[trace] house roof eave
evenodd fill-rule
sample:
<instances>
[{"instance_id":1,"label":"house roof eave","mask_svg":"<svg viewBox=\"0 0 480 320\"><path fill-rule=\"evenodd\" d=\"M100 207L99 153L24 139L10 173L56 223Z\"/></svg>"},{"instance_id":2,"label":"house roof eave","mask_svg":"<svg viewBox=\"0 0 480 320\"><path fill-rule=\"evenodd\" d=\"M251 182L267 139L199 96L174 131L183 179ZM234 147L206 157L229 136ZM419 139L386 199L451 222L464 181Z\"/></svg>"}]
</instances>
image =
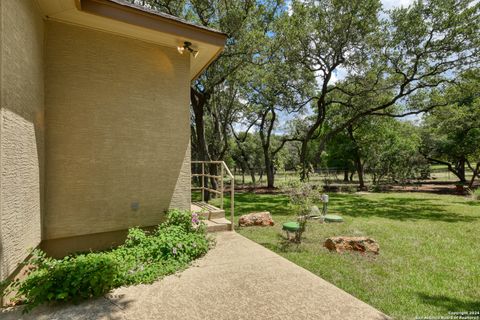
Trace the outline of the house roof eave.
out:
<instances>
[{"instance_id":1,"label":"house roof eave","mask_svg":"<svg viewBox=\"0 0 480 320\"><path fill-rule=\"evenodd\" d=\"M199 26L179 18L163 13L119 0L36 0L45 19L82 26L161 45L175 48L187 41L192 43L192 48L199 51L197 57L191 59L190 68L190 80L196 79L206 67L215 60L223 50L227 36L226 34L207 27Z\"/></svg>"}]
</instances>

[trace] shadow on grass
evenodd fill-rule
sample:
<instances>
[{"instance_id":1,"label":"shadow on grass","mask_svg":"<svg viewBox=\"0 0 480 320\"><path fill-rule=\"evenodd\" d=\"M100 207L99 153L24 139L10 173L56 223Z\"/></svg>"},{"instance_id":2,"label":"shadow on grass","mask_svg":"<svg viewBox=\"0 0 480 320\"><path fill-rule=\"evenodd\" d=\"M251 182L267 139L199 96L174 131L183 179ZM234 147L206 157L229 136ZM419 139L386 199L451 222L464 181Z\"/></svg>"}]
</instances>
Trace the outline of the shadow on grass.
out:
<instances>
[{"instance_id":1,"label":"shadow on grass","mask_svg":"<svg viewBox=\"0 0 480 320\"><path fill-rule=\"evenodd\" d=\"M399 197L389 196L376 200L372 200L360 195L350 194L340 194L330 193L329 212L352 217L376 217L402 221L413 221L422 220L452 222L470 222L477 221L480 217L459 214L446 210L442 201L434 197L423 198L413 197ZM235 216L239 216L245 214L258 211L269 211L273 216L278 215L282 216L295 214L289 205L289 198L285 195L276 195L245 193L235 194ZM461 202L461 203L473 206L477 206L477 202L473 201ZM229 199L225 199L225 208L229 209ZM215 199L212 204L216 204Z\"/></svg>"},{"instance_id":2,"label":"shadow on grass","mask_svg":"<svg viewBox=\"0 0 480 320\"><path fill-rule=\"evenodd\" d=\"M296 252L301 252L305 251L301 249L300 244L292 241L287 240L284 236L278 234L278 238L276 242L258 242L259 244L272 251L275 252L289 253Z\"/></svg>"},{"instance_id":3,"label":"shadow on grass","mask_svg":"<svg viewBox=\"0 0 480 320\"><path fill-rule=\"evenodd\" d=\"M250 193L244 193L240 194L235 194L235 216L237 216L257 211L269 211L273 215L288 215L293 213L289 205L289 201L287 197L283 195L262 195ZM225 207L229 209L229 202L227 198Z\"/></svg>"},{"instance_id":4,"label":"shadow on grass","mask_svg":"<svg viewBox=\"0 0 480 320\"><path fill-rule=\"evenodd\" d=\"M462 215L450 212L444 209L444 205L438 203L438 199L432 198L426 198L404 197L399 198L393 197L385 197L378 201L372 200L356 195L331 195L331 208L341 214L353 217L372 217L372 216L403 221L425 220L449 222L470 222L478 220L478 217Z\"/></svg>"},{"instance_id":5,"label":"shadow on grass","mask_svg":"<svg viewBox=\"0 0 480 320\"><path fill-rule=\"evenodd\" d=\"M457 204L472 206L480 206L480 201L476 201L470 200L472 201L459 202L455 202L453 203Z\"/></svg>"},{"instance_id":6,"label":"shadow on grass","mask_svg":"<svg viewBox=\"0 0 480 320\"><path fill-rule=\"evenodd\" d=\"M480 312L480 300L476 301L461 300L443 295L431 295L424 293L417 293L423 303L431 305L442 309L445 313L446 316L448 312L464 312L473 311Z\"/></svg>"}]
</instances>

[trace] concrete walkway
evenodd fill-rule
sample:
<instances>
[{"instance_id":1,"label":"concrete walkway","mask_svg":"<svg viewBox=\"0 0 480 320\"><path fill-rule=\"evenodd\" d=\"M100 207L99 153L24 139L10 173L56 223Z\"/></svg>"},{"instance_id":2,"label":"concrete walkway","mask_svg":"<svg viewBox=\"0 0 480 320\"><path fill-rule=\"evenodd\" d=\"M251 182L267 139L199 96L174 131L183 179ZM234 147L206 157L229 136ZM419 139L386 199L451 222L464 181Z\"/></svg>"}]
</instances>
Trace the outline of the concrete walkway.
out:
<instances>
[{"instance_id":1,"label":"concrete walkway","mask_svg":"<svg viewBox=\"0 0 480 320\"><path fill-rule=\"evenodd\" d=\"M194 266L177 275L167 277L151 285L141 285L117 289L105 298L88 301L78 305L41 306L25 316L19 309L7 310L0 313L0 319L175 319L343 319L389 319L385 315L368 305L313 274L259 245L234 232L216 233L217 245L205 257L197 261Z\"/></svg>"}]
</instances>

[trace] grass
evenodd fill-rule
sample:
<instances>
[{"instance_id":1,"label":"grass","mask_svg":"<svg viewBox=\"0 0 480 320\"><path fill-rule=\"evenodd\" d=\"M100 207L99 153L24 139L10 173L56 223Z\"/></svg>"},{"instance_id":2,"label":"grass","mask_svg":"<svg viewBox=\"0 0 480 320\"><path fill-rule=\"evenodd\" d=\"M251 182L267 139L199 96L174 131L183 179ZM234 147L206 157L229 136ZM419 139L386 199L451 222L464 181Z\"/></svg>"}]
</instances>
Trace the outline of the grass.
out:
<instances>
[{"instance_id":1,"label":"grass","mask_svg":"<svg viewBox=\"0 0 480 320\"><path fill-rule=\"evenodd\" d=\"M270 249L397 319L410 319L416 316L447 316L449 311L480 311L480 266L479 262L480 232L480 201L473 201L462 197L414 193L344 194L331 194L329 212L343 215L345 222L341 224L321 224L315 221L309 222L303 243L299 245L288 244L282 236L281 223L295 219L295 215L289 207L287 197L283 195L260 195L246 193L235 195L236 218L248 212L267 210L271 212L276 223L275 227L267 228L256 227L246 228L237 228L237 232ZM338 235L370 236L380 243L380 255L372 257L353 253L331 253L322 246L325 238Z\"/></svg>"}]
</instances>

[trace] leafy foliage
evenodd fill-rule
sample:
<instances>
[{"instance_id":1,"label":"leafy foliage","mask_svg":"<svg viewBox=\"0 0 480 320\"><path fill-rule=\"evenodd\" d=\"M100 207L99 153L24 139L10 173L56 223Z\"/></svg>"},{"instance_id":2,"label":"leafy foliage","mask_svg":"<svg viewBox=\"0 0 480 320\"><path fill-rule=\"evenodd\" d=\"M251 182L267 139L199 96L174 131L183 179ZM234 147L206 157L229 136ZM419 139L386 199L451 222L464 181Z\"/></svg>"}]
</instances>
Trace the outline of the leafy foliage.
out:
<instances>
[{"instance_id":1,"label":"leafy foliage","mask_svg":"<svg viewBox=\"0 0 480 320\"><path fill-rule=\"evenodd\" d=\"M307 215L310 213L311 207L320 201L321 197L321 190L319 190L317 186L309 183L292 183L288 190L288 194L292 207L297 211L299 215Z\"/></svg>"},{"instance_id":2,"label":"leafy foliage","mask_svg":"<svg viewBox=\"0 0 480 320\"><path fill-rule=\"evenodd\" d=\"M192 157L201 160L230 160L244 172L259 171L266 173L268 187L274 187L274 174L283 166L300 169L302 179L308 178L308 173L320 163L346 168L345 172L358 171L360 188L364 187L361 172L370 168L390 180L401 180L423 171L422 159L414 149L418 141L417 131L393 121L394 131L384 124L380 126L383 131L371 130L393 144L377 142L371 149L350 140L346 130L365 126L373 117L396 118L438 110L439 116L427 117L428 126L433 128L435 123L456 129L463 128L466 114L474 114L474 110L458 111L460 105L478 107L473 100L478 99L478 81L454 90L450 85L471 68L470 78L478 73L480 47L479 24L480 2L472 0L423 0L386 11L380 0L270 0L264 1L246 0L232 1L210 0L129 0L136 3L179 16L200 25L221 30L227 34L226 48L219 56L191 86ZM464 153L478 141L473 130L466 136L440 133L430 129L423 137L426 147L421 149L427 157L450 163L454 173L465 183L465 166L477 163L477 175L480 170L480 162L471 155L465 159L457 157L459 151ZM409 129L415 131L411 143L405 137ZM360 142L363 135L358 128L353 136ZM447 117L452 108L458 117ZM468 99L456 102L461 95ZM335 146L342 142L343 150Z\"/></svg>"},{"instance_id":3,"label":"leafy foliage","mask_svg":"<svg viewBox=\"0 0 480 320\"><path fill-rule=\"evenodd\" d=\"M357 139L360 146L361 153L364 159L366 170L373 174L374 184L385 178L392 182L402 182L408 179L423 178L428 174L429 164L418 151L421 142L418 127L408 122L402 122L389 118L376 118L372 117L362 122L356 133Z\"/></svg>"},{"instance_id":4,"label":"leafy foliage","mask_svg":"<svg viewBox=\"0 0 480 320\"><path fill-rule=\"evenodd\" d=\"M451 86L441 95L451 102L450 104L433 110L426 115L423 125L422 140L422 152L429 160L433 162L447 165L450 171L456 175L461 182L465 182L465 165L480 164L480 79L477 68L464 73L458 80L456 84ZM471 168L473 172L475 168Z\"/></svg>"},{"instance_id":5,"label":"leafy foliage","mask_svg":"<svg viewBox=\"0 0 480 320\"><path fill-rule=\"evenodd\" d=\"M142 283L150 283L162 276L173 273L187 266L189 262L207 253L210 243L206 236L204 228L196 215L192 215L189 211L170 210L167 214L167 219L153 233L149 233L139 228L130 229L125 243L119 247L106 252L97 252L68 256L62 259L55 259L47 257L45 253L40 250L33 251L33 258L29 261L30 271L27 277L21 281L15 280L8 289L17 291L17 299L22 299L26 304L26 312L42 303L54 301L75 301L103 295L112 289L121 286Z\"/></svg>"},{"instance_id":6,"label":"leafy foliage","mask_svg":"<svg viewBox=\"0 0 480 320\"><path fill-rule=\"evenodd\" d=\"M318 139L322 150L330 139L367 116L374 115L397 117L425 112L446 102L429 99L431 93L440 90L460 72L478 63L478 14L480 6L469 1L444 0L418 1L407 7L384 12L378 0L360 1L312 1L292 1L292 14L285 20L283 36L288 46L285 50L288 61L315 73L319 91L312 97L315 103L311 106L314 113L299 138L302 142L301 159L305 178L309 143L313 140ZM339 71L345 75L343 81L332 81Z\"/></svg>"},{"instance_id":7,"label":"leafy foliage","mask_svg":"<svg viewBox=\"0 0 480 320\"><path fill-rule=\"evenodd\" d=\"M295 232L295 236L293 240L299 244L302 240L302 236L305 231L309 213L311 212L313 206L319 202L321 198L321 196L319 188L313 184L300 182L302 183L293 183L288 189L288 195L290 200L290 204L297 212L297 220L299 224L299 230Z\"/></svg>"}]
</instances>

